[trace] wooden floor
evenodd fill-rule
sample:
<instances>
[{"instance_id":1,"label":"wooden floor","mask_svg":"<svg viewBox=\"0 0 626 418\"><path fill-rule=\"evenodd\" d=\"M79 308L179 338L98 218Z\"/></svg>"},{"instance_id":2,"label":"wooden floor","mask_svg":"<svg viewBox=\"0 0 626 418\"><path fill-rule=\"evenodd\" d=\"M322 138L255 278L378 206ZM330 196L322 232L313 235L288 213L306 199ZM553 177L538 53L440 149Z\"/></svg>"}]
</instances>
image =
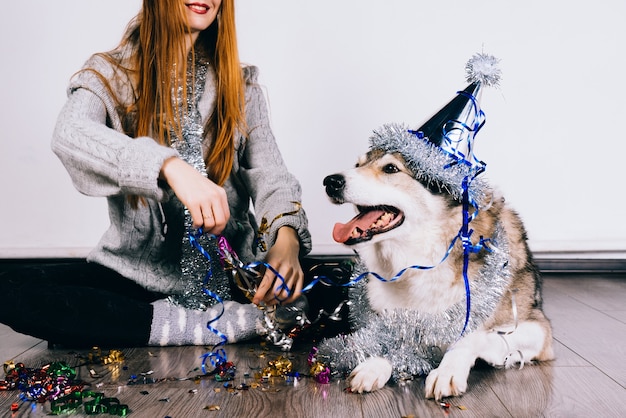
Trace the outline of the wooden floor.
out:
<instances>
[{"instance_id":1,"label":"wooden floor","mask_svg":"<svg viewBox=\"0 0 626 418\"><path fill-rule=\"evenodd\" d=\"M294 383L279 377L261 385L254 375L283 353L273 348L264 347L259 343L226 347L228 357L237 367L236 377L229 385L209 379L193 379L199 372L200 358L207 350L201 347L121 349L125 361L111 365L95 364L77 367L79 377L91 385L90 389L115 398L130 408L130 417L319 417L323 418L368 417L626 417L626 275L545 275L544 295L546 312L553 324L557 359L551 363L527 367L520 370L498 370L483 366L473 370L470 376L469 391L462 397L449 399L449 408L423 397L423 378L364 395L346 393L344 380L322 385L305 376ZM18 334L0 324L0 359L23 362L27 367L37 367L58 359L77 366L90 351L49 350L45 342ZM50 403L36 404L20 401L17 392L1 391L0 396L0 417L41 417L50 414ZM306 358L308 350L304 347L288 354L295 370L307 374ZM159 383L128 385L130 376L143 374ZM11 403L19 403L19 410L11 412ZM72 415L83 416L82 408Z\"/></svg>"}]
</instances>

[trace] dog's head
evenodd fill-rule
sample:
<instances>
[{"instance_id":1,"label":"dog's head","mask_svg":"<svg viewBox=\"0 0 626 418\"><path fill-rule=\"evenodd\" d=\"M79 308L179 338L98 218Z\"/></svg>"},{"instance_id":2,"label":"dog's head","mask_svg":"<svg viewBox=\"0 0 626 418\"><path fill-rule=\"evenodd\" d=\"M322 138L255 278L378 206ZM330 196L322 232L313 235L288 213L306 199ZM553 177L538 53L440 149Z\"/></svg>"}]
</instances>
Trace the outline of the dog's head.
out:
<instances>
[{"instance_id":1,"label":"dog's head","mask_svg":"<svg viewBox=\"0 0 626 418\"><path fill-rule=\"evenodd\" d=\"M388 238L410 236L415 233L414 229L426 225L433 216L441 216L447 206L459 204L454 199L428 183L416 180L415 175L407 166L400 153L388 153L379 149L373 149L361 157L354 168L327 176L323 182L327 195L334 204L352 203L359 214L346 224L336 223L333 232L333 240L348 245L353 245L369 241L374 242Z\"/></svg>"}]
</instances>

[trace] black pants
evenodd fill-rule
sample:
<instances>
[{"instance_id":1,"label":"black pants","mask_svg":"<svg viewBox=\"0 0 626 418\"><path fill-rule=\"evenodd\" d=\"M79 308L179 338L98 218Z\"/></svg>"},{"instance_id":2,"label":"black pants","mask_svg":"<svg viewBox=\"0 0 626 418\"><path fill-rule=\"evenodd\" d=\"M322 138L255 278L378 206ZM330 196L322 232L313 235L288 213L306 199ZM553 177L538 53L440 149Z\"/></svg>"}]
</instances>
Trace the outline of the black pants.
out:
<instances>
[{"instance_id":1,"label":"black pants","mask_svg":"<svg viewBox=\"0 0 626 418\"><path fill-rule=\"evenodd\" d=\"M53 262L0 262L0 322L11 327L15 331L48 341L49 345L70 348L89 348L95 346L106 348L146 346L149 340L153 312L151 302L167 297L163 294L150 292L114 271L97 264L73 260ZM345 288L320 286L312 289L308 294L311 319L315 319L321 311L332 312L346 297ZM351 265L306 258L301 260L306 284L316 275L331 277L337 283L348 280L351 272ZM347 319L340 321L330 321L315 329L327 335L334 335L347 330ZM231 296L233 300L243 303L249 302L237 287L231 287ZM310 338L319 338L318 334Z\"/></svg>"},{"instance_id":2,"label":"black pants","mask_svg":"<svg viewBox=\"0 0 626 418\"><path fill-rule=\"evenodd\" d=\"M93 263L72 261L55 263L20 265L0 265L0 293L2 300L0 307L0 322L11 327L15 331L46 340L52 345L57 343L63 346L77 348L125 346L145 346L149 338L152 319L152 307L149 303L166 296L150 292L108 268Z\"/></svg>"}]
</instances>

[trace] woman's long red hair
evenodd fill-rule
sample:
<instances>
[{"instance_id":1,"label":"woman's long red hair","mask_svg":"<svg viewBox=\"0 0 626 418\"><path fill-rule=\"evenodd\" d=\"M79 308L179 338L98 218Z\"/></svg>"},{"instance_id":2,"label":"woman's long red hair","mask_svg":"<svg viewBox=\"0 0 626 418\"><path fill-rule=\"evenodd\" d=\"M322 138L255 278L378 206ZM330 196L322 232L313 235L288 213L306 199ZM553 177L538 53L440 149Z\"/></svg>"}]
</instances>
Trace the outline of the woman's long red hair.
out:
<instances>
[{"instance_id":1,"label":"woman's long red hair","mask_svg":"<svg viewBox=\"0 0 626 418\"><path fill-rule=\"evenodd\" d=\"M184 3L180 0L144 0L142 9L131 23L118 48L106 54L99 54L118 67L131 83L134 93L134 102L120 109L122 120L131 121L126 126L126 133L133 137L150 136L163 145L171 145L171 132L181 132L182 116L172 98L172 92L179 88L183 89L183 101L186 97L186 83L174 74L187 74L187 45L189 34ZM205 127L205 135L212 134L213 139L205 158L209 178L222 186L229 176L233 165L235 136L239 132L243 133L245 129L245 89L243 75L238 53L235 24L234 0L222 0L220 10L216 19L208 29L200 33L191 53L201 48L206 51L216 74L216 93L214 111L210 116ZM130 55L122 63L116 56L116 51L130 51ZM121 103L111 88L111 82L101 77L115 98Z\"/></svg>"}]
</instances>

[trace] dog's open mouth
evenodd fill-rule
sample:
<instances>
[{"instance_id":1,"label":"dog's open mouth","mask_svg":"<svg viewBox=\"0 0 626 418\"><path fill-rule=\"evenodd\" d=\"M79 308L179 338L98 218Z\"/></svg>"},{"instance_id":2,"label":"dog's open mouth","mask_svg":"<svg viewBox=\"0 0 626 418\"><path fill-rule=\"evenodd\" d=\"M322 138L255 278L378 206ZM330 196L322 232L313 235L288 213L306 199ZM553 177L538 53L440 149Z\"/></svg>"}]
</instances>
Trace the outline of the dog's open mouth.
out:
<instances>
[{"instance_id":1,"label":"dog's open mouth","mask_svg":"<svg viewBox=\"0 0 626 418\"><path fill-rule=\"evenodd\" d=\"M399 209L388 206L384 206L364 207L358 206L359 214L346 224L337 223L334 227L333 232L333 238L336 242L350 245L369 240L375 235L384 233L397 227L402 224L404 217L403 213Z\"/></svg>"}]
</instances>

